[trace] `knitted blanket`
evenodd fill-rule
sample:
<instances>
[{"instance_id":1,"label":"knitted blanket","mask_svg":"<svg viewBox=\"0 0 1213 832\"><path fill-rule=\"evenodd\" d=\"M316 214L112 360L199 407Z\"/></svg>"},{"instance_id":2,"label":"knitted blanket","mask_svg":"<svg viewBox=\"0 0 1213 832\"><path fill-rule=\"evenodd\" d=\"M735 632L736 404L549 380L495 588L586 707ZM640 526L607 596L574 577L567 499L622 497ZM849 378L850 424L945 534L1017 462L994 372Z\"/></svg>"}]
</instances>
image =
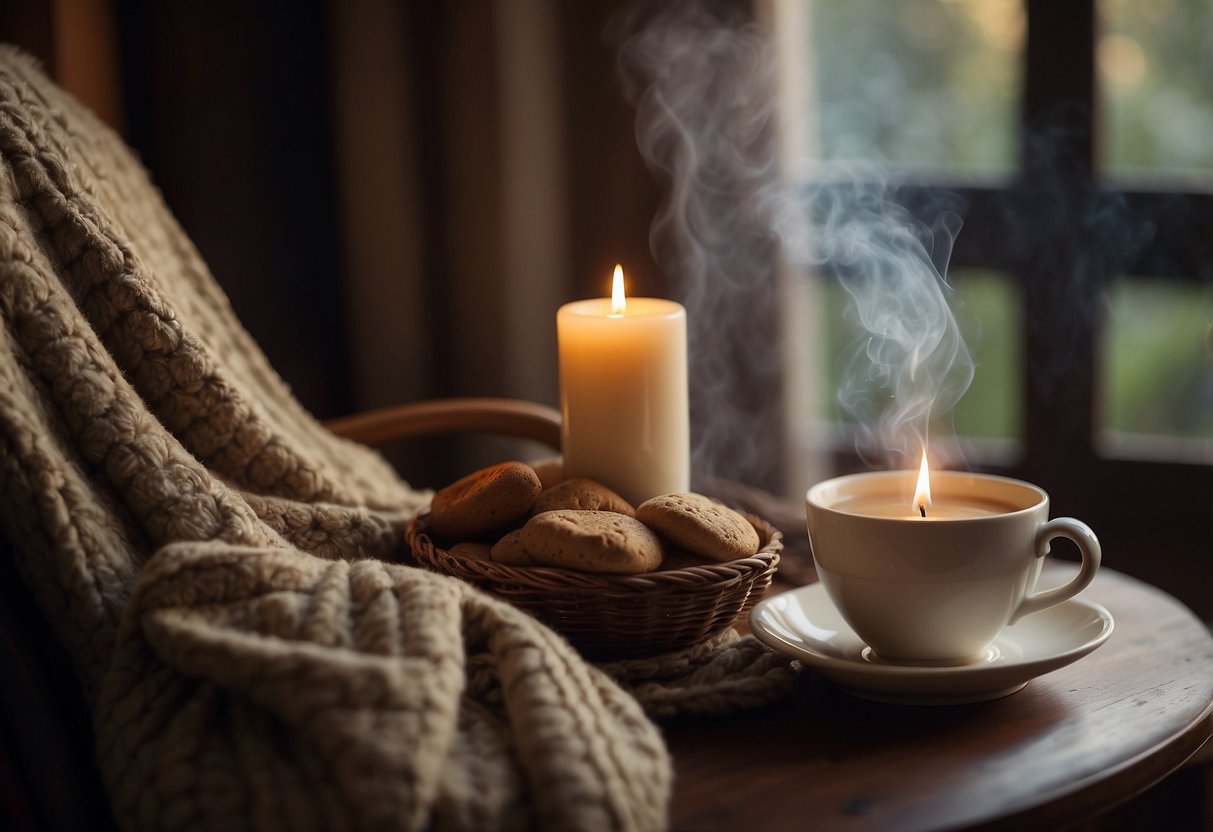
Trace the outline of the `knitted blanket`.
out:
<instances>
[{"instance_id":1,"label":"knitted blanket","mask_svg":"<svg viewBox=\"0 0 1213 832\"><path fill-rule=\"evenodd\" d=\"M330 435L296 402L237 320L200 257L122 141L12 49L0 49L0 522L26 581L72 657L93 712L98 758L116 819L127 829L497 828L646 829L664 826L672 769L659 733L646 714L721 711L769 700L787 690L790 670L750 640L706 646L658 661L601 668L589 665L559 637L524 614L457 581L399 563L404 524L425 500L373 452Z\"/></svg>"}]
</instances>

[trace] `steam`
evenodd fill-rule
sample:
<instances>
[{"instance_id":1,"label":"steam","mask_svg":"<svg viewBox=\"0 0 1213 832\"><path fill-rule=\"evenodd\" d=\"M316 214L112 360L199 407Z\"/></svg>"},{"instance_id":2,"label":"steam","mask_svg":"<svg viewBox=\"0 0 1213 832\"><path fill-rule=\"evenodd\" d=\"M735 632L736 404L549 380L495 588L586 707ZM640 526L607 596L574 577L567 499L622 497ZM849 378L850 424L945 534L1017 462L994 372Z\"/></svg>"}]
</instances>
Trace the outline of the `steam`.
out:
<instances>
[{"instance_id":1,"label":"steam","mask_svg":"<svg viewBox=\"0 0 1213 832\"><path fill-rule=\"evenodd\" d=\"M942 195L930 223L911 215L895 198L895 191L872 165L851 165L832 181L804 197L804 212L779 217L783 223L800 221L808 230L807 234L785 235L785 247L795 240L800 244L790 251L799 261L832 271L851 298L853 313L864 334L851 351L837 395L839 404L857 423L856 449L870 463L894 466L916 462L923 447L930 447L934 456L958 456L949 416L972 382L975 366L952 311L955 294L945 277L953 245L963 222Z\"/></svg>"},{"instance_id":2,"label":"steam","mask_svg":"<svg viewBox=\"0 0 1213 832\"><path fill-rule=\"evenodd\" d=\"M697 3L650 4L648 18L637 14L620 22L625 39L618 58L625 93L636 109L636 137L640 152L667 192L649 231L653 255L671 280L675 296L688 308L691 371L692 463L696 475L718 475L761 484L773 483L778 462L760 455L755 438L779 424L781 403L771 394L782 372L778 333L756 329L754 322L776 320L779 300L774 291L774 251L765 200L777 177L772 141L772 66L767 42L758 29L734 17L722 3L718 12Z\"/></svg>"},{"instance_id":3,"label":"steam","mask_svg":"<svg viewBox=\"0 0 1213 832\"><path fill-rule=\"evenodd\" d=\"M772 388L781 371L778 333L755 331L753 320L778 320L777 245L798 262L834 273L853 301L852 313L867 333L852 355L838 395L840 404L859 424L856 446L867 460L886 465L916 462L918 453L970 385L974 367L949 306L954 294L945 279L947 262L962 220L944 205L927 224L895 203L894 194L873 165L834 170L830 185L800 192L779 180L774 139L775 97L773 63L769 43L759 28L731 14L726 4L680 2L653 6L623 22L625 39L618 57L626 94L636 110L636 136L640 151L665 188L665 198L650 228L651 250L689 311L695 470L767 483L774 460L763 460L746 439L778 427L779 404L750 392Z\"/></svg>"}]
</instances>

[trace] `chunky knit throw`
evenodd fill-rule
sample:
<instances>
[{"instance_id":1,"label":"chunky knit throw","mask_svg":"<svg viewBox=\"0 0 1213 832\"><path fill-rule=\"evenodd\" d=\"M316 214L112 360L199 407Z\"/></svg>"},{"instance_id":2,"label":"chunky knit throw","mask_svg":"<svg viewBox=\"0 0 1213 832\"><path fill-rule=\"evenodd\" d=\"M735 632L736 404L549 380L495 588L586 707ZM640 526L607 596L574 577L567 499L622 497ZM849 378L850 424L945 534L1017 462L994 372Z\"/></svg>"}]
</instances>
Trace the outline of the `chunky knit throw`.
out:
<instances>
[{"instance_id":1,"label":"chunky knit throw","mask_svg":"<svg viewBox=\"0 0 1213 832\"><path fill-rule=\"evenodd\" d=\"M671 782L670 760L649 714L712 713L767 701L787 690L792 671L752 641L723 639L665 659L591 667L559 637L524 614L457 581L398 563L404 523L425 497L402 483L380 456L329 434L295 401L236 319L203 262L123 143L16 51L0 47L0 520L26 582L71 655L93 711L98 759L115 816L128 829L546 828L646 829L663 827Z\"/></svg>"}]
</instances>

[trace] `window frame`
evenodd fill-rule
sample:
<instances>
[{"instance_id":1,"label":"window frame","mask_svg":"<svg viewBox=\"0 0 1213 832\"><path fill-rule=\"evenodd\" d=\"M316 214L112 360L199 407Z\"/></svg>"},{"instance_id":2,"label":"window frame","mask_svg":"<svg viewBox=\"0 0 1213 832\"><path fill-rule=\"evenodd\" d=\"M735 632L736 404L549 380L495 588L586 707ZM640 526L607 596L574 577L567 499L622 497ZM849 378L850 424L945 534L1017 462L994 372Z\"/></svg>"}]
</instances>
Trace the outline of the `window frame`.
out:
<instances>
[{"instance_id":1,"label":"window frame","mask_svg":"<svg viewBox=\"0 0 1213 832\"><path fill-rule=\"evenodd\" d=\"M966 203L965 226L953 248L951 268L997 269L1015 283L1023 297L1022 444L1017 459L975 460L975 468L1040 483L1052 496L1052 514L1077 516L1095 528L1103 544L1105 566L1132 573L1173 593L1207 620L1213 617L1213 466L1204 459L1176 459L1183 445L1136 443L1129 453L1116 453L1102 437L1098 425L1102 292L1121 276L1209 284L1213 278L1213 192L1123 187L1099 177L1099 102L1094 60L1098 38L1097 0L1025 0L1026 27L1016 169L1004 183L978 184L919 180L899 182L895 198L912 211L942 189L957 195ZM1093 209L1114 205L1134 222L1149 223L1155 231L1140 244L1117 251L1097 251L1083 221ZM830 467L838 473L865 467L850 447L834 441L828 452ZM1052 353L1053 343L1074 344L1074 356L1045 383L1040 370ZM1059 286L1073 287L1072 274L1087 269L1079 292L1055 290Z\"/></svg>"}]
</instances>

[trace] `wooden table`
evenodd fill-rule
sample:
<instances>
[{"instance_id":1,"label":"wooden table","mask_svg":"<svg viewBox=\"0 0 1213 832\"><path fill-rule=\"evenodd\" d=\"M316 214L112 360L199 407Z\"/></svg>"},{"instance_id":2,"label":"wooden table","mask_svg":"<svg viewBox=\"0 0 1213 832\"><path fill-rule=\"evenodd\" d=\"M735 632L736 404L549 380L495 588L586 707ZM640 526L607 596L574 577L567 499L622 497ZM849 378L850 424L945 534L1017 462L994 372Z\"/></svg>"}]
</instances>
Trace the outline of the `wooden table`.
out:
<instances>
[{"instance_id":1,"label":"wooden table","mask_svg":"<svg viewBox=\"0 0 1213 832\"><path fill-rule=\"evenodd\" d=\"M1087 819L1151 786L1181 766L1213 733L1213 639L1204 625L1171 596L1123 574L1104 569L1083 596L1107 606L1116 621L1110 641L1078 662L1029 682L1026 688L1001 700L962 706L903 706L873 703L842 693L812 671L803 672L797 695L772 707L724 719L672 721L664 726L677 773L670 823L675 830L912 830L966 828L1051 829Z\"/></svg>"}]
</instances>

